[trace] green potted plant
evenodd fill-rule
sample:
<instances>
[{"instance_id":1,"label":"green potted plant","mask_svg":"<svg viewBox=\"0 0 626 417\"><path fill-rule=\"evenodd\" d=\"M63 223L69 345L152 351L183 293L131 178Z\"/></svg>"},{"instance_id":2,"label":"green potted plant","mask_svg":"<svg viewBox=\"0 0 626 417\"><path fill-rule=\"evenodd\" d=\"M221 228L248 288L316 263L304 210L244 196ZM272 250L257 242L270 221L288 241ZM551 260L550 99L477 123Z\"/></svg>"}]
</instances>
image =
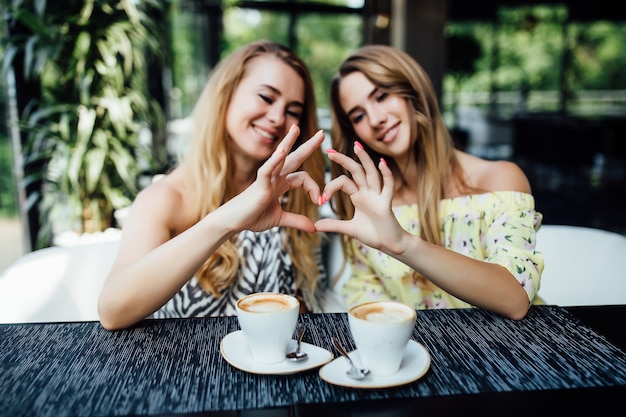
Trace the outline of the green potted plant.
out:
<instances>
[{"instance_id":1,"label":"green potted plant","mask_svg":"<svg viewBox=\"0 0 626 417\"><path fill-rule=\"evenodd\" d=\"M162 7L160 2L151 0L67 0L63 2L14 0L5 6L5 22L9 30L4 39L3 70L11 69L15 57L23 57L24 78L38 80L41 90L20 116L20 128L26 135L23 152L26 169L25 182L41 180L45 183L39 194L28 198L38 204L42 219L38 239L38 247L51 241L54 220L63 216L70 228L79 233L101 231L110 226L114 210L128 205L137 193L137 181L142 161L149 166L157 164L150 149L139 142L143 131L162 134L165 120L161 106L149 96L147 89L146 53L163 58L164 45L163 30L149 12ZM19 26L20 30L11 32L11 28Z\"/></svg>"}]
</instances>

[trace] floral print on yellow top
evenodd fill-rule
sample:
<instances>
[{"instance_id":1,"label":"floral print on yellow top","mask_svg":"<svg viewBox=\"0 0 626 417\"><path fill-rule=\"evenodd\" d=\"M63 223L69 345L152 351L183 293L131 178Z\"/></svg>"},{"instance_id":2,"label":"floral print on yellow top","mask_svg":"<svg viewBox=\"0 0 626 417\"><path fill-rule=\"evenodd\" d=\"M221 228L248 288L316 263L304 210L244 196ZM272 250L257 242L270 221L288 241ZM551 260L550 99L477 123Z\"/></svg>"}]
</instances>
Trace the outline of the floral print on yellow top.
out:
<instances>
[{"instance_id":1,"label":"floral print on yellow top","mask_svg":"<svg viewBox=\"0 0 626 417\"><path fill-rule=\"evenodd\" d=\"M530 301L534 300L540 285L540 279L544 264L543 254L535 250L535 237L542 221L542 215L535 210L534 196L526 193L507 191L502 191L445 199L440 202L440 234L443 247L476 259L501 265L509 270L526 290ZM412 269L403 263L379 251L362 244L356 240L350 240L357 258L350 260L352 274L341 291L347 306L375 300L398 300L419 309L454 308L473 307L430 283L417 283L412 277ZM417 204L393 207L395 215L402 227L414 235L418 234Z\"/></svg>"}]
</instances>

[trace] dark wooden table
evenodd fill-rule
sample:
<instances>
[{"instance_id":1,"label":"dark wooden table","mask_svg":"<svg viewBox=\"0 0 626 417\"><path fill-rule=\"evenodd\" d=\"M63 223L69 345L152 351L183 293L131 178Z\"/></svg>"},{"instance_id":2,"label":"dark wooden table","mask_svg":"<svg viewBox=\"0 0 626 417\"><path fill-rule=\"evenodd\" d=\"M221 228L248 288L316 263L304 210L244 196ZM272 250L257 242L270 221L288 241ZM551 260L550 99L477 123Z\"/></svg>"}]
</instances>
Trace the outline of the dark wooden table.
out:
<instances>
[{"instance_id":1,"label":"dark wooden table","mask_svg":"<svg viewBox=\"0 0 626 417\"><path fill-rule=\"evenodd\" d=\"M432 360L428 372L417 381L395 388L362 390L331 385L320 379L317 369L291 375L260 375L243 372L229 365L218 352L221 338L239 328L235 317L192 319L147 320L131 329L109 333L96 322L0 325L0 416L180 416L364 416L387 417L460 413L474 415L560 415L573 407L578 411L621 407L626 394L626 306L579 307L566 309L554 306L533 306L527 317L520 321L512 321L480 309L439 310L419 311L413 338L427 348ZM329 337L337 335L350 350L353 346L345 313L303 314L300 319L309 327L303 340L334 352Z\"/></svg>"}]
</instances>

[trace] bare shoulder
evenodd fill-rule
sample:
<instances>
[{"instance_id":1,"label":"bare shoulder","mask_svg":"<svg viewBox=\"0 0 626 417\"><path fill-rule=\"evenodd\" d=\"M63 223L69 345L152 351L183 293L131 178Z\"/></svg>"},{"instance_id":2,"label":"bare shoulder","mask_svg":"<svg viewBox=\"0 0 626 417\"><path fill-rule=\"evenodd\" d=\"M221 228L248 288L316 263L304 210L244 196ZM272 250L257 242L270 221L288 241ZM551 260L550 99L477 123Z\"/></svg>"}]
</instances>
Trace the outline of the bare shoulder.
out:
<instances>
[{"instance_id":1,"label":"bare shoulder","mask_svg":"<svg viewBox=\"0 0 626 417\"><path fill-rule=\"evenodd\" d=\"M503 160L490 161L467 153L459 152L457 155L461 164L466 173L471 186L488 191L516 191L520 192L531 193L531 188L527 177L521 168L515 162Z\"/></svg>"},{"instance_id":2,"label":"bare shoulder","mask_svg":"<svg viewBox=\"0 0 626 417\"><path fill-rule=\"evenodd\" d=\"M184 231L188 220L185 212L184 183L180 174L175 170L170 174L151 184L139 192L132 205L122 227L122 237L117 257L113 269L122 267L140 258L145 254Z\"/></svg>"},{"instance_id":3,"label":"bare shoulder","mask_svg":"<svg viewBox=\"0 0 626 417\"><path fill-rule=\"evenodd\" d=\"M181 175L177 170L172 173L162 178L140 191L132 204L128 220L129 226L136 225L147 225L163 231L168 230L170 234L177 234L181 229L184 217L185 208L184 187Z\"/></svg>"},{"instance_id":4,"label":"bare shoulder","mask_svg":"<svg viewBox=\"0 0 626 417\"><path fill-rule=\"evenodd\" d=\"M159 179L140 191L134 203L142 204L149 203L160 203L167 206L180 204L183 199L183 192L177 178L179 172L176 171Z\"/></svg>"}]
</instances>

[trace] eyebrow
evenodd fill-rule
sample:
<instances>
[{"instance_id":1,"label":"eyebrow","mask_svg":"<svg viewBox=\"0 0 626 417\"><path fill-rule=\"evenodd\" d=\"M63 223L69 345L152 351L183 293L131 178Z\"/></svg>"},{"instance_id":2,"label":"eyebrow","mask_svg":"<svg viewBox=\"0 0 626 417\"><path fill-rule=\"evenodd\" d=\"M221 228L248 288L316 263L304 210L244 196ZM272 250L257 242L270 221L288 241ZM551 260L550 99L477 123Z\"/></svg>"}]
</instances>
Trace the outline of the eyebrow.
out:
<instances>
[{"instance_id":1,"label":"eyebrow","mask_svg":"<svg viewBox=\"0 0 626 417\"><path fill-rule=\"evenodd\" d=\"M374 87L370 93L368 94L367 98L370 99L379 91L377 87ZM351 109L347 112L347 116L349 117L356 111L357 111L358 106L355 106L355 107Z\"/></svg>"},{"instance_id":2,"label":"eyebrow","mask_svg":"<svg viewBox=\"0 0 626 417\"><path fill-rule=\"evenodd\" d=\"M271 85L267 84L261 84L261 86L266 88L270 90L276 94L282 96L282 92L276 88ZM299 107L304 110L304 103L303 103L299 101L294 101L287 104L290 105L294 105Z\"/></svg>"}]
</instances>

